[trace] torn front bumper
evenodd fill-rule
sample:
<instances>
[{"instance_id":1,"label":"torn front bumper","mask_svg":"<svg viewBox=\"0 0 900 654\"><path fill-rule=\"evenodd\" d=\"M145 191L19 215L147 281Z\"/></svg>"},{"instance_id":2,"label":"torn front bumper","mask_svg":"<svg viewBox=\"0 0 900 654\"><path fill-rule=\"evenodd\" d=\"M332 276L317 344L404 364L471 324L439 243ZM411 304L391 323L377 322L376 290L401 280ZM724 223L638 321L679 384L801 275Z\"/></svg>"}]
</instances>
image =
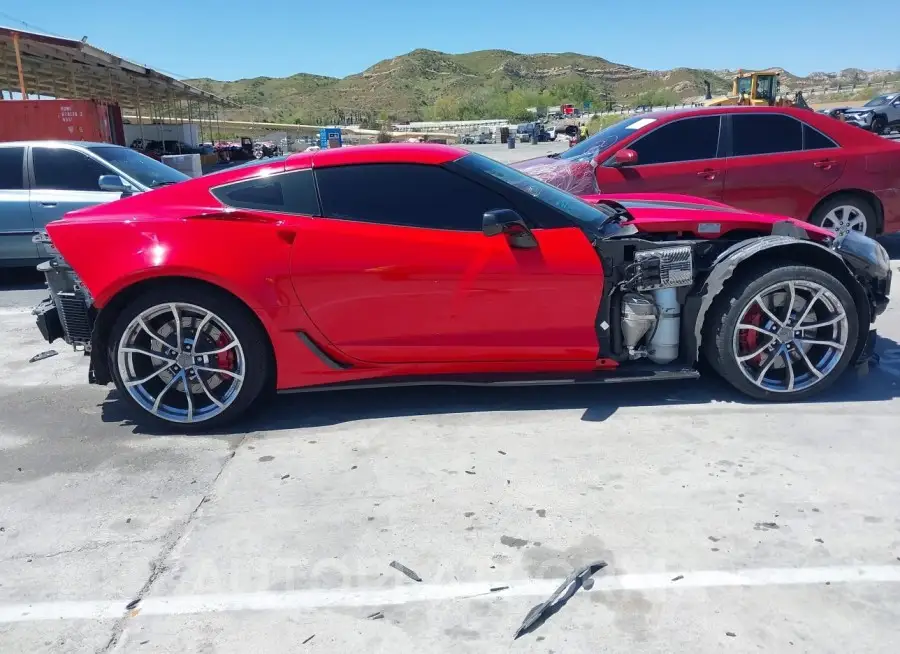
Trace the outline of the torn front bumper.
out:
<instances>
[{"instance_id":1,"label":"torn front bumper","mask_svg":"<svg viewBox=\"0 0 900 654\"><path fill-rule=\"evenodd\" d=\"M59 315L59 311L55 303L52 298L47 298L31 311L36 317L37 326L42 336L48 343L52 343L56 340L61 338L65 339L65 335Z\"/></svg>"}]
</instances>

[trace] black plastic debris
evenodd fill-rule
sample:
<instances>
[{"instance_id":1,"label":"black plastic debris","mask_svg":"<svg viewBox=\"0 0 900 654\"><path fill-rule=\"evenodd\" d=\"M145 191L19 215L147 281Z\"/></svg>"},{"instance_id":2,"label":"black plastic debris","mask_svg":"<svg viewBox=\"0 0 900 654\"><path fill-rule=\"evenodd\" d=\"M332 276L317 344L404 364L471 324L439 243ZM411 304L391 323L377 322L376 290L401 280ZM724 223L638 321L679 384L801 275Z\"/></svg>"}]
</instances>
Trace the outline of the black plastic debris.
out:
<instances>
[{"instance_id":1,"label":"black plastic debris","mask_svg":"<svg viewBox=\"0 0 900 654\"><path fill-rule=\"evenodd\" d=\"M311 641L315 636L315 634L313 634L303 641L302 644L304 644L304 645Z\"/></svg>"},{"instance_id":2,"label":"black plastic debris","mask_svg":"<svg viewBox=\"0 0 900 654\"><path fill-rule=\"evenodd\" d=\"M126 610L131 610L135 608L140 602L140 598L133 600L126 605Z\"/></svg>"},{"instance_id":3,"label":"black plastic debris","mask_svg":"<svg viewBox=\"0 0 900 654\"><path fill-rule=\"evenodd\" d=\"M675 577L670 580L674 582L677 581L684 579L684 577L683 575L679 575Z\"/></svg>"},{"instance_id":4,"label":"black plastic debris","mask_svg":"<svg viewBox=\"0 0 900 654\"><path fill-rule=\"evenodd\" d=\"M526 616L522 624L515 634L514 640L538 628L550 617L560 610L577 591L584 586L584 582L599 570L607 566L606 561L595 561L580 568L571 573L546 601L533 607Z\"/></svg>"},{"instance_id":5,"label":"black plastic debris","mask_svg":"<svg viewBox=\"0 0 900 654\"><path fill-rule=\"evenodd\" d=\"M58 355L57 350L50 350L44 351L37 354L30 358L28 362L33 363Z\"/></svg>"},{"instance_id":6,"label":"black plastic debris","mask_svg":"<svg viewBox=\"0 0 900 654\"><path fill-rule=\"evenodd\" d=\"M392 561L389 566L401 572L411 579L417 582L422 582L422 578L416 573L411 569L396 561Z\"/></svg>"},{"instance_id":7,"label":"black plastic debris","mask_svg":"<svg viewBox=\"0 0 900 654\"><path fill-rule=\"evenodd\" d=\"M384 618L385 617L383 612L379 611L378 612L371 614L367 617L367 619L374 620L379 620Z\"/></svg>"},{"instance_id":8,"label":"black plastic debris","mask_svg":"<svg viewBox=\"0 0 900 654\"><path fill-rule=\"evenodd\" d=\"M494 587L490 588L490 592L497 592L509 589L509 586L497 586L499 587Z\"/></svg>"}]
</instances>

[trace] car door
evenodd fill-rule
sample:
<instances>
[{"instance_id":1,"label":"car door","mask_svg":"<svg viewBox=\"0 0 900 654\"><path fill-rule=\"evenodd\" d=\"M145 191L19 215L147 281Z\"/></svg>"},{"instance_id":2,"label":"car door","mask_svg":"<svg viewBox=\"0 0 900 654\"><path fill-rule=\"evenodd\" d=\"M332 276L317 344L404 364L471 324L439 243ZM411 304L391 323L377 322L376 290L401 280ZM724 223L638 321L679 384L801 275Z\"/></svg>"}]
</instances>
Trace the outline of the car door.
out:
<instances>
[{"instance_id":1,"label":"car door","mask_svg":"<svg viewBox=\"0 0 900 654\"><path fill-rule=\"evenodd\" d=\"M292 276L295 292L310 319L333 347L356 360L377 363L563 361L594 362L598 349L595 321L604 280L599 259L584 234L576 227L534 230L538 247L517 248L503 235L488 237L481 231L485 211L514 207L504 196L443 167L412 164L367 164L316 169L315 176L323 215L316 217L297 215L289 223L296 233L292 255ZM290 184L309 183L298 176ZM313 175L302 171L290 175Z\"/></svg>"},{"instance_id":2,"label":"car door","mask_svg":"<svg viewBox=\"0 0 900 654\"><path fill-rule=\"evenodd\" d=\"M900 95L898 95L891 102L887 111L887 120L888 126L896 128L900 123Z\"/></svg>"},{"instance_id":3,"label":"car door","mask_svg":"<svg viewBox=\"0 0 900 654\"><path fill-rule=\"evenodd\" d=\"M737 207L758 212L778 214L805 220L829 187L835 184L843 172L846 162L846 156L842 149L827 136L792 115L756 110L730 114L731 143L726 162L724 202Z\"/></svg>"},{"instance_id":4,"label":"car door","mask_svg":"<svg viewBox=\"0 0 900 654\"><path fill-rule=\"evenodd\" d=\"M0 147L0 266L26 265L38 257L38 248L31 240L35 231L29 204L29 194L26 183L25 147L20 146Z\"/></svg>"},{"instance_id":5,"label":"car door","mask_svg":"<svg viewBox=\"0 0 900 654\"><path fill-rule=\"evenodd\" d=\"M99 184L100 175L119 174L96 159L75 148L59 145L34 145L30 147L31 161L31 174L30 207L35 228L40 230L48 223L63 217L68 212L121 198L121 193L101 191Z\"/></svg>"},{"instance_id":6,"label":"car door","mask_svg":"<svg viewBox=\"0 0 900 654\"><path fill-rule=\"evenodd\" d=\"M625 166L617 166L612 156L595 169L599 193L650 192L685 194L721 201L724 187L724 152L720 145L720 137L722 117L716 114L680 118L665 123L625 146L637 153L637 164Z\"/></svg>"}]
</instances>

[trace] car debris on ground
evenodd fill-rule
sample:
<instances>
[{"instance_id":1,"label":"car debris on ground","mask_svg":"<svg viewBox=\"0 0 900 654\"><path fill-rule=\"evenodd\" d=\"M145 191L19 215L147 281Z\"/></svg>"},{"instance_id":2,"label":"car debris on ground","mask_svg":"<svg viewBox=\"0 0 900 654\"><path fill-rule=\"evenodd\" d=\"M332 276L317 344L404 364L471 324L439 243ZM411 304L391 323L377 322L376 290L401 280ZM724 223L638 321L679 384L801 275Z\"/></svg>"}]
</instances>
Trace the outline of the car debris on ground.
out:
<instances>
[{"instance_id":1,"label":"car debris on ground","mask_svg":"<svg viewBox=\"0 0 900 654\"><path fill-rule=\"evenodd\" d=\"M514 640L538 628L550 617L561 609L566 603L585 583L594 573L607 566L606 561L595 561L580 568L571 573L546 601L533 607L526 616L522 624L514 635ZM587 588L593 587L592 580Z\"/></svg>"},{"instance_id":2,"label":"car debris on ground","mask_svg":"<svg viewBox=\"0 0 900 654\"><path fill-rule=\"evenodd\" d=\"M411 569L396 561L392 561L389 566L401 572L408 577L413 580L417 582L422 582L422 578L416 573Z\"/></svg>"},{"instance_id":3,"label":"car debris on ground","mask_svg":"<svg viewBox=\"0 0 900 654\"><path fill-rule=\"evenodd\" d=\"M51 349L39 353L35 355L29 359L29 363L33 363L58 355L58 351Z\"/></svg>"}]
</instances>

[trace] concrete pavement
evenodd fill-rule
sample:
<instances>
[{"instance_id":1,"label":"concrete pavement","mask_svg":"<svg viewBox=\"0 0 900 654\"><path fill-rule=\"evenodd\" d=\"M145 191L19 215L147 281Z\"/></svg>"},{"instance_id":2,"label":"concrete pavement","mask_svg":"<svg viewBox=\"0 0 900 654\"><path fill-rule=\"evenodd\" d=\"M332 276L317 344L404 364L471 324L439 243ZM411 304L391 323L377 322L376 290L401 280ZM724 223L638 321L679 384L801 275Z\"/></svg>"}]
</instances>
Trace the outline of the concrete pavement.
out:
<instances>
[{"instance_id":1,"label":"concrete pavement","mask_svg":"<svg viewBox=\"0 0 900 654\"><path fill-rule=\"evenodd\" d=\"M506 389L418 388L279 397L239 430L197 437L149 433L130 421L114 391L87 385L84 356L42 341L27 310L42 293L26 275L0 294L0 652L432 652L637 652L710 651L895 652L900 604L900 487L895 465L900 456L900 306L891 306L879 322L883 364L861 380L849 376L815 402L774 405L750 403L715 380L602 387ZM608 562L589 591L582 590L537 630L514 641L512 636L531 607L544 599L573 567L598 559ZM423 578L416 582L389 565L396 560ZM51 346L58 355L30 364L29 358Z\"/></svg>"}]
</instances>

